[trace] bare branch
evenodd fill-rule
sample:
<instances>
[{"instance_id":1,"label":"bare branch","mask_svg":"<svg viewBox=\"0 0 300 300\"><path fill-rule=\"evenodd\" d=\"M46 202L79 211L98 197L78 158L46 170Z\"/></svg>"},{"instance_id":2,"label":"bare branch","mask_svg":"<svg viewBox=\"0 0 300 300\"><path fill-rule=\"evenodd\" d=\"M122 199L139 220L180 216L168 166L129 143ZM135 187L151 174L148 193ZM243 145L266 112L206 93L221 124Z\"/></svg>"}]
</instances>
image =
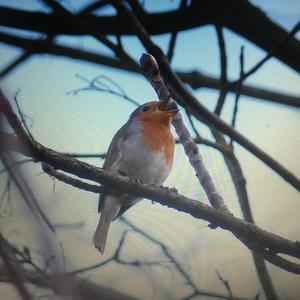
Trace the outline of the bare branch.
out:
<instances>
[{"instance_id":1,"label":"bare branch","mask_svg":"<svg viewBox=\"0 0 300 300\"><path fill-rule=\"evenodd\" d=\"M171 63L172 58L173 58L175 46L177 37L178 31L174 31L171 33L171 37L169 42L169 46L167 54L167 57L170 63ZM187 8L187 0L181 0L179 8L179 11L181 11Z\"/></svg>"},{"instance_id":2,"label":"bare branch","mask_svg":"<svg viewBox=\"0 0 300 300\"><path fill-rule=\"evenodd\" d=\"M34 53L38 54L43 53L47 53L55 55L59 55L87 61L98 64L102 64L114 68L131 72L140 72L140 69L137 64L131 65L124 61L96 53L51 43L51 45L42 39L27 39L0 32L0 42L30 50ZM299 97L283 94L260 88L247 85L244 85L241 89L241 94L244 95L291 106L300 108L300 101ZM203 74L198 71L192 71L190 72L178 72L176 73L182 81L188 84L195 89L205 87L215 89L220 89L221 85L220 80ZM227 86L228 91L232 92L236 92L236 85Z\"/></svg>"},{"instance_id":3,"label":"bare branch","mask_svg":"<svg viewBox=\"0 0 300 300\"><path fill-rule=\"evenodd\" d=\"M261 60L248 71L242 74L244 75L238 80L236 82L230 83L230 85L235 84L236 84L240 81L242 82L246 80L247 78L258 70L264 64L271 58L272 58L279 49L292 37L300 30L300 22L298 22L292 29L291 31L279 40L273 48L269 50L269 51L263 59Z\"/></svg>"},{"instance_id":4,"label":"bare branch","mask_svg":"<svg viewBox=\"0 0 300 300\"><path fill-rule=\"evenodd\" d=\"M5 76L9 73L14 69L25 61L27 60L27 59L31 54L30 55L29 51L26 51L22 54L12 62L8 65L1 71L0 72L0 78Z\"/></svg>"},{"instance_id":5,"label":"bare branch","mask_svg":"<svg viewBox=\"0 0 300 300\"><path fill-rule=\"evenodd\" d=\"M66 273L52 274L48 274L45 276L41 276L40 272L21 269L23 275L26 282L42 287L50 288L55 294L65 296L72 296L72 298L77 299L79 298L83 300L99 299L112 300L118 299L123 300L135 300L137 299L132 297L94 283L86 279L79 278L75 276ZM6 270L0 265L0 280L3 282L12 282Z\"/></svg>"},{"instance_id":6,"label":"bare branch","mask_svg":"<svg viewBox=\"0 0 300 300\"><path fill-rule=\"evenodd\" d=\"M219 116L221 112L224 104L227 92L227 90L225 87L227 84L227 60L225 43L224 39L223 30L218 24L215 28L216 28L217 35L218 39L220 56L220 64L221 68L220 85L221 83L220 93L216 108L215 109L215 113Z\"/></svg>"},{"instance_id":7,"label":"bare branch","mask_svg":"<svg viewBox=\"0 0 300 300\"><path fill-rule=\"evenodd\" d=\"M54 230L51 224L46 215L41 208L39 204L30 187L26 181L23 177L19 175L17 177L15 170L10 168L10 165L16 164L13 160L12 162L5 157L1 152L0 154L0 158L3 164L7 171L10 178L14 183L30 209L34 214L37 213L45 223L48 227L50 230L54 232ZM30 140L30 137L27 138Z\"/></svg>"},{"instance_id":8,"label":"bare branch","mask_svg":"<svg viewBox=\"0 0 300 300\"><path fill-rule=\"evenodd\" d=\"M191 1L190 5L184 11L178 10L151 14L145 13L137 15L142 21L147 31L151 34L160 34L184 30L210 24L219 24L226 27L243 36L260 47L268 51L283 37L286 35L286 31L272 21L257 7L253 5L248 1L239 1L229 0L225 1L211 0L209 1ZM24 29L40 32L58 34L86 34L90 32L80 24L71 22L64 15L57 13L49 14L38 12L30 12L1 6L0 11L1 16L0 24L6 26L15 28ZM89 24L95 27L99 33L103 35L115 34L124 35L133 34L131 26L124 20L119 20L114 16L102 16L84 15L84 21ZM299 60L300 44L295 37L279 48L275 56L297 71L300 71L300 64ZM255 20L255 26L250 22L248 22L249 18ZM227 17L230 12L231 18Z\"/></svg>"},{"instance_id":9,"label":"bare branch","mask_svg":"<svg viewBox=\"0 0 300 300\"><path fill-rule=\"evenodd\" d=\"M186 88L175 73L172 70L166 58L159 47L154 44L137 18L118 0L112 0L114 6L124 14L132 25L136 34L150 54L154 55L158 63L168 86L175 100L180 104L184 105L189 111L191 113L200 120L203 120L213 126L220 130L249 151L265 163L289 183L295 188L300 191L300 180L291 172L270 156L225 122L216 115L211 112L204 106L200 103L197 100ZM165 99L168 95L159 95L159 99Z\"/></svg>"},{"instance_id":10,"label":"bare branch","mask_svg":"<svg viewBox=\"0 0 300 300\"><path fill-rule=\"evenodd\" d=\"M216 271L217 274L219 279L226 289L229 295L229 299L233 299L233 297L230 285L227 279L226 281L218 271Z\"/></svg>"},{"instance_id":11,"label":"bare branch","mask_svg":"<svg viewBox=\"0 0 300 300\"><path fill-rule=\"evenodd\" d=\"M276 253L281 253L286 254L300 258L300 251L299 242L293 242L263 230L254 225L242 221L223 211L213 209L197 201L179 195L172 190L166 189L158 189L154 187L131 182L128 178L119 176L114 176L109 173L88 164L58 153L50 149L46 148L40 144L30 139L26 134L20 122L13 111L7 99L0 92L0 109L5 116L12 127L18 135L21 141L27 145L31 151L31 155L37 159L46 162L56 168L73 174L82 178L90 179L116 189L120 192L128 192L134 195L145 197L158 202L164 205L167 205L188 213L195 217L210 221L215 226L219 226L234 233L242 242L250 240L252 244L259 245L268 251L266 252L259 251L265 259L293 272L300 272L300 265L290 263L285 265L283 259L279 261ZM25 156L29 153L25 151ZM275 260L273 256L277 256Z\"/></svg>"},{"instance_id":12,"label":"bare branch","mask_svg":"<svg viewBox=\"0 0 300 300\"><path fill-rule=\"evenodd\" d=\"M99 153L101 154L97 153L73 153L70 152L66 153L61 153L75 158L99 158L104 159L106 155L106 153Z\"/></svg>"},{"instance_id":13,"label":"bare branch","mask_svg":"<svg viewBox=\"0 0 300 300\"><path fill-rule=\"evenodd\" d=\"M77 77L82 80L88 84L86 87L81 88L68 92L68 94L73 94L77 95L77 93L85 91L95 91L102 92L114 95L122 98L126 100L137 107L140 104L138 102L128 96L125 92L115 81L108 77L103 75L98 76L90 80L80 75L76 74ZM103 81L107 81L110 85L114 86L112 88L107 84Z\"/></svg>"},{"instance_id":14,"label":"bare branch","mask_svg":"<svg viewBox=\"0 0 300 300\"><path fill-rule=\"evenodd\" d=\"M92 26L90 24L85 18L80 15L76 15L70 12L66 9L58 2L54 0L43 0L44 3L51 7L54 11L64 15L64 16L68 18L71 24L75 26L79 26L83 28L86 32L105 45L115 53L119 58L124 60L130 64L135 64L135 61L122 49L113 43L104 35L100 33L99 32L98 27L97 30Z\"/></svg>"},{"instance_id":15,"label":"bare branch","mask_svg":"<svg viewBox=\"0 0 300 300\"><path fill-rule=\"evenodd\" d=\"M222 152L225 162L227 166L235 188L238 198L242 213L244 218L247 222L254 223L254 219L252 214L247 191L246 186L246 180L239 162L234 153L233 148L230 148L233 150L230 152ZM254 262L256 269L257 274L267 299L272 300L278 299L270 276L267 269L264 259L255 252L252 252ZM212 129L212 134L219 145L228 146L225 139L221 132Z\"/></svg>"},{"instance_id":16,"label":"bare branch","mask_svg":"<svg viewBox=\"0 0 300 300\"><path fill-rule=\"evenodd\" d=\"M56 178L56 179L79 189L95 193L100 193L103 191L103 187L96 185L89 184L83 181L73 178L55 170L52 166L46 163L42 162L41 164L43 171L49 175L50 176Z\"/></svg>"},{"instance_id":17,"label":"bare branch","mask_svg":"<svg viewBox=\"0 0 300 300\"><path fill-rule=\"evenodd\" d=\"M238 109L238 104L240 96L240 92L243 80L242 79L244 75L244 48L242 45L240 52L240 79L238 82L236 93L234 109L231 124L234 129L235 127L236 121ZM231 146L232 144L232 138L231 140Z\"/></svg>"},{"instance_id":18,"label":"bare branch","mask_svg":"<svg viewBox=\"0 0 300 300\"><path fill-rule=\"evenodd\" d=\"M34 160L30 158L29 159L25 159L17 161L16 161L12 164L10 165L8 169L6 168L2 168L4 169L0 170L0 175L6 172L11 169L16 168L14 167L19 167L23 164L30 162L33 162ZM0 136L1 138L1 134Z\"/></svg>"},{"instance_id":19,"label":"bare branch","mask_svg":"<svg viewBox=\"0 0 300 300\"><path fill-rule=\"evenodd\" d=\"M32 146L34 150L32 153L36 159L47 162L55 167L83 178L89 179L103 184L112 187L120 193L124 192L139 196L145 197L181 211L188 213L196 218L200 218L224 229L229 230L242 240L242 242L247 241L265 248L267 252L259 251L265 259L289 271L296 273L300 273L300 266L286 261L274 253L281 253L300 258L300 249L299 242L293 242L279 236L266 231L252 224L247 223L229 214L219 210L214 209L206 205L178 194L173 189L163 188L159 188L134 182L126 177L112 175L108 172L88 164L60 154L37 143L34 141Z\"/></svg>"},{"instance_id":20,"label":"bare branch","mask_svg":"<svg viewBox=\"0 0 300 300\"><path fill-rule=\"evenodd\" d=\"M31 133L31 132L28 127L23 114L20 108L17 97L18 97L19 92L16 92L18 93L14 96L14 100L18 111L18 113L21 119L22 123L22 124L24 127L27 133L30 138L30 139L34 140L34 138L32 134Z\"/></svg>"},{"instance_id":21,"label":"bare branch","mask_svg":"<svg viewBox=\"0 0 300 300\"><path fill-rule=\"evenodd\" d=\"M133 230L138 233L145 238L155 244L158 245L161 251L174 266L176 270L183 278L185 283L189 285L193 288L194 292L193 295L196 296L205 296L214 297L222 299L230 299L230 298L224 295L212 292L206 290L200 289L197 286L193 281L187 272L183 267L172 254L170 250L162 243L156 239L148 233L136 226L131 222L127 219L123 217L121 217L121 221L131 228ZM236 298L232 298L232 300L239 300L237 299L243 300L239 298L234 297Z\"/></svg>"},{"instance_id":22,"label":"bare branch","mask_svg":"<svg viewBox=\"0 0 300 300\"><path fill-rule=\"evenodd\" d=\"M228 209L225 204L222 198L217 191L211 178L209 174L204 165L202 157L197 146L194 142L188 130L184 124L181 117L180 113L177 113L172 122L180 141L183 146L186 153L189 159L191 165L194 169L197 177L207 196L212 206L223 210L228 212ZM157 63L154 58L154 57L148 54L143 54L140 60L141 66L145 74L148 78L151 84L156 92L159 99L164 101L169 98L169 92L164 83L163 79L160 74Z\"/></svg>"},{"instance_id":23,"label":"bare branch","mask_svg":"<svg viewBox=\"0 0 300 300\"><path fill-rule=\"evenodd\" d=\"M96 10L98 10L106 6L106 5L110 3L106 0L100 0L90 3L86 6L80 11L79 15L87 15Z\"/></svg>"},{"instance_id":24,"label":"bare branch","mask_svg":"<svg viewBox=\"0 0 300 300\"><path fill-rule=\"evenodd\" d=\"M244 176L240 165L234 153L234 150L232 146L232 139L231 142L230 147L232 151L230 152L222 152L224 159L226 163L233 182L237 194L244 219L249 222L254 223L254 221L251 210L248 198L246 187L246 181ZM258 277L267 299L272 300L278 299L277 295L270 276L266 267L264 259L256 253L252 251L252 254ZM228 146L227 145L226 141L221 132L211 128L212 133L217 143L224 146ZM241 84L239 84L236 91L237 95L235 104L234 117L237 113L238 96L241 89ZM244 62L243 53L241 52L240 60L241 68L241 74L242 76ZM221 96L222 90L226 90L226 86L222 86L220 93ZM225 68L225 64L221 64L221 68Z\"/></svg>"},{"instance_id":25,"label":"bare branch","mask_svg":"<svg viewBox=\"0 0 300 300\"><path fill-rule=\"evenodd\" d=\"M16 287L21 297L25 300L33 300L24 284L24 277L17 266L18 265L15 265L16 262L13 263L10 258L9 255L8 249L5 248L5 245L3 237L1 233L0 234L0 255L5 265L11 280Z\"/></svg>"}]
</instances>

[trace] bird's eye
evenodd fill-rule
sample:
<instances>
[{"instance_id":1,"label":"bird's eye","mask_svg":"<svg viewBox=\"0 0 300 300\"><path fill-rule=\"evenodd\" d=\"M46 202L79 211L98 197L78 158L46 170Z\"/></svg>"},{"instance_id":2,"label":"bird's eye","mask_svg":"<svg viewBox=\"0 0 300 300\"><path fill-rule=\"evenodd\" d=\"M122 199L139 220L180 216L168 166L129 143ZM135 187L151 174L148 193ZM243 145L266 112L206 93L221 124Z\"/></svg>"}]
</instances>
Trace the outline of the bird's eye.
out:
<instances>
[{"instance_id":1,"label":"bird's eye","mask_svg":"<svg viewBox=\"0 0 300 300\"><path fill-rule=\"evenodd\" d=\"M145 112L149 110L151 108L149 106L145 106L142 108L142 112Z\"/></svg>"}]
</instances>

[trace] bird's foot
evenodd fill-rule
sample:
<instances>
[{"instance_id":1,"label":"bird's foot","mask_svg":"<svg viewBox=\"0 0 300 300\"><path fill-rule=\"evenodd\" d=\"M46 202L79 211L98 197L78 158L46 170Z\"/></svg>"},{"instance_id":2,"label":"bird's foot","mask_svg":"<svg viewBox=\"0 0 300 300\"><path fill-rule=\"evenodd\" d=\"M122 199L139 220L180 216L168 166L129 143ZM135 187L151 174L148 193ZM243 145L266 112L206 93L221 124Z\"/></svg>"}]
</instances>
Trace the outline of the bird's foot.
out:
<instances>
[{"instance_id":1,"label":"bird's foot","mask_svg":"<svg viewBox=\"0 0 300 300\"><path fill-rule=\"evenodd\" d=\"M143 182L138 178L134 177L130 177L126 171L119 169L119 174L122 176L127 177L134 183L139 184L143 184Z\"/></svg>"}]
</instances>

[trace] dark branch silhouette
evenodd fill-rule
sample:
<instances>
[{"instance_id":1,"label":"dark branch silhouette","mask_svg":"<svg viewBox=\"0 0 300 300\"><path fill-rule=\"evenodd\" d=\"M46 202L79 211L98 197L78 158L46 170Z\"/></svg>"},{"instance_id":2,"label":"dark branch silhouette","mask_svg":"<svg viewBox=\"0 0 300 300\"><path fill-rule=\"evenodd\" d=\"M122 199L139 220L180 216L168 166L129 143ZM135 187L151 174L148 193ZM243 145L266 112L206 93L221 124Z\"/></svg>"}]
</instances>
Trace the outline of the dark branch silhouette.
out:
<instances>
[{"instance_id":1,"label":"dark branch silhouette","mask_svg":"<svg viewBox=\"0 0 300 300\"><path fill-rule=\"evenodd\" d=\"M30 51L32 56L44 53L63 56L99 64L118 69L131 72L139 73L140 70L137 64L128 64L128 63L118 59L97 53L48 42L43 39L28 39L5 33L0 33L0 42L23 48ZM296 107L300 107L300 98L292 95L288 95L273 91L248 85L244 85L241 89L241 94L244 95L273 102L292 106ZM221 83L219 79L205 75L195 70L196 71L187 72L177 71L177 74L182 81L188 84L195 89L206 87L206 88L221 89ZM6 75L12 69L24 62L24 59L11 66L7 71L3 70L4 74L2 76ZM226 88L231 92L236 92L236 85L232 83Z\"/></svg>"},{"instance_id":2,"label":"dark branch silhouette","mask_svg":"<svg viewBox=\"0 0 300 300\"><path fill-rule=\"evenodd\" d=\"M246 1L227 0L221 2L216 0L204 1L194 1L185 9L159 13L135 12L138 18L142 20L143 25L149 34L160 34L184 30L209 24L220 25L228 28L249 40L265 50L268 51L282 38L286 35L286 31L273 22L258 8ZM56 11L52 14L48 14L39 12L32 12L4 7L2 6L0 10L1 17L0 24L5 26L50 34L84 35L88 34L87 30L80 25L72 22L61 13ZM113 16L103 16L99 17L88 14L84 14L81 18L95 28L97 28L98 33L104 35L123 35L134 34L131 26L127 23L126 18L117 18ZM300 72L300 60L299 62L300 42L294 38L282 46L276 53L276 57L294 69Z\"/></svg>"},{"instance_id":3,"label":"dark branch silhouette","mask_svg":"<svg viewBox=\"0 0 300 300\"><path fill-rule=\"evenodd\" d=\"M157 61L161 72L166 81L167 86L176 101L187 108L196 118L215 127L220 130L253 154L265 163L290 184L299 191L300 189L300 180L292 173L269 155L221 119L218 116L211 112L196 99L186 88L178 77L173 71L170 66L167 59L164 55L159 47L155 45L135 15L130 12L120 1L113 1L113 3L120 12L120 13L124 15L132 25L133 29L140 40L149 53L153 55ZM291 31L295 33L295 28Z\"/></svg>"},{"instance_id":4,"label":"dark branch silhouette","mask_svg":"<svg viewBox=\"0 0 300 300\"><path fill-rule=\"evenodd\" d=\"M0 118L6 119L14 133L7 133L5 128L0 128L0 157L4 167L0 173L6 180L1 197L1 210L5 213L13 200L10 196L11 185L16 186L28 206L53 230L58 229L79 228L83 223L51 224L20 171L22 165L29 162L40 163L43 171L53 179L85 191L101 193L104 188L119 193L128 193L146 198L208 222L207 228L228 230L251 251L258 278L267 299L272 300L279 299L266 265L266 261L288 272L300 274L300 242L290 240L263 229L255 224L247 190L247 182L235 151L235 142L240 144L270 167L295 188L300 190L300 182L298 178L278 162L242 135L235 129L239 112L238 107L241 94L300 108L300 97L287 95L245 84L245 80L263 66L270 58L275 57L296 71L300 71L300 43L294 36L300 28L300 22L288 33L269 19L263 12L248 1L233 0L217 1L181 1L177 10L149 14L138 0L121 1L117 0L105 0L92 2L76 12L54 0L43 0L45 4L52 9L49 13L28 11L0 6L0 25L45 34L45 36L33 39L20 35L16 36L2 27L0 34L0 42L23 49L23 53L8 63L0 72L0 78L8 75L32 56L45 53L67 57L111 67L118 70L140 73L140 65L126 52L125 35L137 36L146 50L154 56L146 54L141 59L142 70L157 94L159 100L171 98L181 105L188 118L193 134L189 133L179 113L172 122L178 134L177 144L182 144L211 205L209 206L180 194L173 188L144 185L124 176L116 176L74 158L104 158L106 153L59 153L37 142L26 123L26 117L15 98L18 116L12 109L8 101L0 90ZM198 288L191 275L167 246L123 217L125 228L112 256L96 264L61 274L47 272L52 261L45 262L45 269L41 269L34 261L28 248L18 249L0 234L0 254L2 261L0 268L0 281L14 283L22 298L32 300L24 282L48 288L54 293L61 295L67 294L74 298L91 299L102 297L106 299L132 299L126 296L79 278L78 274L94 270L113 262L128 268L159 267L171 267L192 290L184 299L190 299L200 295L224 299L244 299L235 297L228 281L217 270L217 276L229 295L220 294ZM169 64L174 56L178 33L193 28L199 28L205 25L213 25L216 31L220 53L220 78L209 77L197 71L173 71ZM206 169L196 144L203 144L218 150L223 156L234 186L244 220L235 217L229 210ZM226 44L223 34L223 28L228 28L266 51L264 57L246 71L244 65L245 56L242 48L240 58L240 77L234 80L228 78ZM126 260L123 254L127 239L133 234L158 246L165 259L145 261L141 258ZM70 92L74 94L85 91L93 91L111 94L138 106L137 101L129 97L121 86L112 79L101 75L91 79L77 75L87 85ZM111 51L112 56L57 44L54 38L62 34L78 36L86 35L92 36ZM219 98L213 114L184 86L183 82L195 89L206 87L219 90ZM232 114L231 126L223 121L220 116L228 93L235 93L234 108ZM151 35L170 33L169 45L165 54L152 40ZM118 13L110 16L95 15L94 11L113 5ZM199 123L204 123L211 132L214 141L203 138L198 129ZM29 157L20 159L20 154ZM108 37L115 36L114 42Z\"/></svg>"},{"instance_id":5,"label":"dark branch silhouette","mask_svg":"<svg viewBox=\"0 0 300 300\"><path fill-rule=\"evenodd\" d=\"M196 218L200 218L213 224L211 228L221 227L224 229L232 231L240 240L253 250L257 252L270 262L294 273L300 273L300 265L291 262L284 258L280 257L277 253L287 254L295 257L300 258L299 242L294 242L264 230L254 225L234 217L225 211L212 208L199 202L180 195L172 189L164 188L160 188L144 185L132 181L126 177L120 176L114 176L104 170L51 150L32 140L27 135L3 94L0 94L0 108L17 134L19 139L24 142L24 147L18 150L23 154L45 162L60 170L73 174L79 177L98 182L114 189L118 188L118 192L127 192L137 196L141 196L187 213Z\"/></svg>"}]
</instances>

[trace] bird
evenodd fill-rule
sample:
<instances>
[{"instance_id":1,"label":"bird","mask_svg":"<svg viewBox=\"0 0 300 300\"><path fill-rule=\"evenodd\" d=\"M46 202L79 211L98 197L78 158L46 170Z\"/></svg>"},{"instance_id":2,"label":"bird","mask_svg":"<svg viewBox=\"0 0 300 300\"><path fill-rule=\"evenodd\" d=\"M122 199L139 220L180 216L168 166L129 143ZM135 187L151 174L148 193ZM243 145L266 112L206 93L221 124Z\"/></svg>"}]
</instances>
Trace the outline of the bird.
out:
<instances>
[{"instance_id":1,"label":"bird","mask_svg":"<svg viewBox=\"0 0 300 300\"><path fill-rule=\"evenodd\" d=\"M105 158L103 169L109 171L113 174L125 176L145 184L162 185L168 176L172 167L174 156L175 140L171 130L171 126L172 118L177 114L179 110L176 103L169 97L163 101L152 101L141 105L132 112L128 120L117 132L112 139ZM103 254L104 252L108 233L111 222L119 217L132 206L143 198L115 191L104 191L100 194L99 201L98 210L101 214L93 239L95 248Z\"/></svg>"}]
</instances>

